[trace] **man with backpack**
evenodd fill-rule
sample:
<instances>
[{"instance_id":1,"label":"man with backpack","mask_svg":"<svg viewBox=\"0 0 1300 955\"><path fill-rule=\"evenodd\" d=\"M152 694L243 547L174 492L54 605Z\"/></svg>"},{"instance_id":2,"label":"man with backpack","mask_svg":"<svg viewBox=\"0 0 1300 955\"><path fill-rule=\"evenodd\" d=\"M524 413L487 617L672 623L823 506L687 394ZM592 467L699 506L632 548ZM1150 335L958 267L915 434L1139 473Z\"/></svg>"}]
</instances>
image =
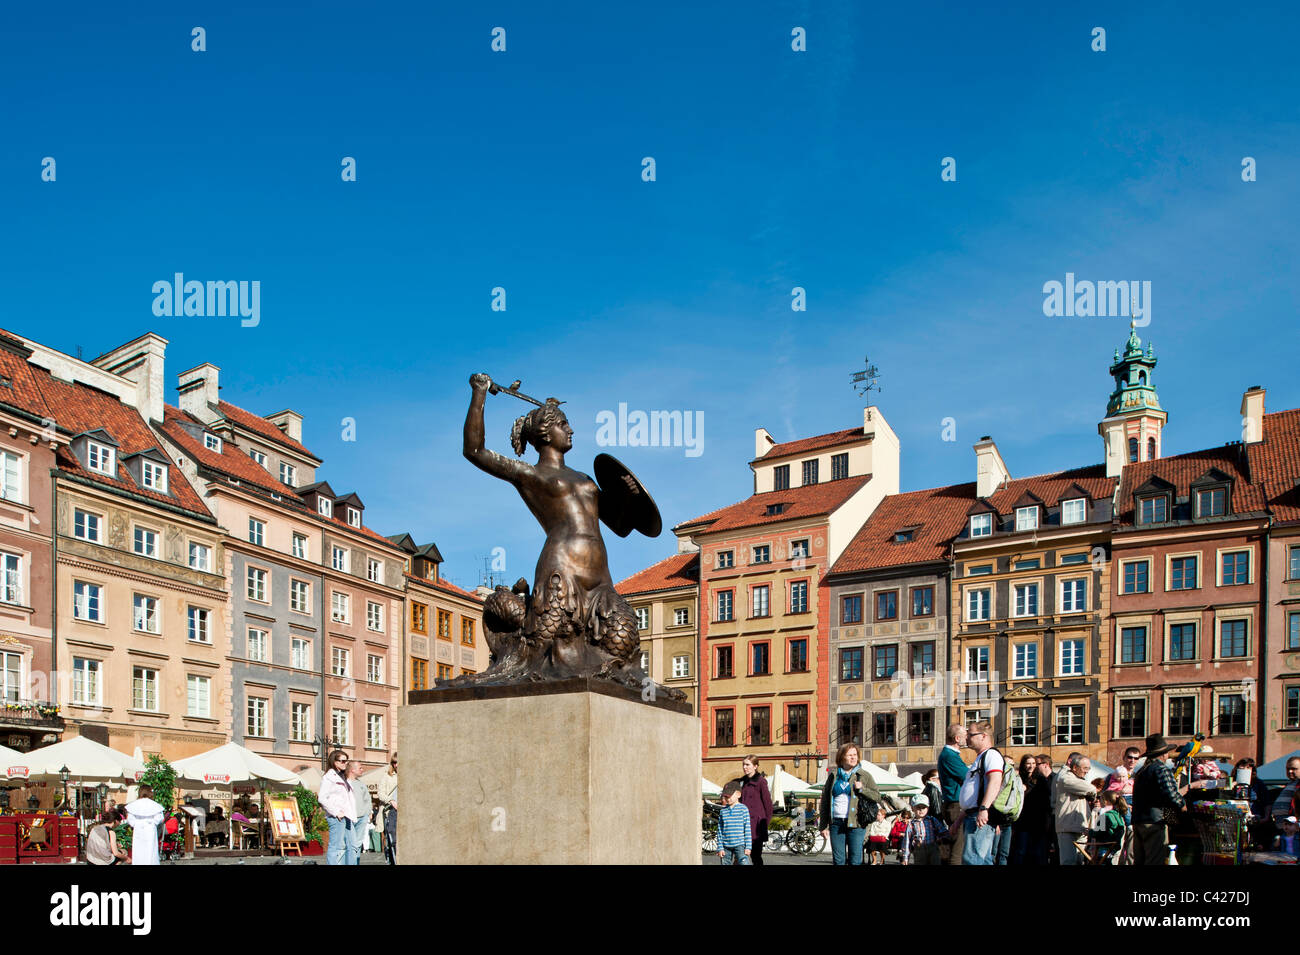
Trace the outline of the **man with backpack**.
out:
<instances>
[{"instance_id":1,"label":"man with backpack","mask_svg":"<svg viewBox=\"0 0 1300 955\"><path fill-rule=\"evenodd\" d=\"M962 783L959 794L961 813L959 820L965 831L965 839L961 859L961 865L994 865L996 826L1010 823L1018 814L1020 805L1016 798L1018 778L1008 779L1006 760L992 744L992 728L989 722L978 721L970 724L967 733L967 745L976 751L977 757Z\"/></svg>"},{"instance_id":2,"label":"man with backpack","mask_svg":"<svg viewBox=\"0 0 1300 955\"><path fill-rule=\"evenodd\" d=\"M1066 767L1058 776L1054 788L1056 830L1060 866L1080 864L1079 849L1087 843L1091 802L1097 791L1087 779L1091 766L1090 758L1081 753L1072 753L1068 760Z\"/></svg>"}]
</instances>

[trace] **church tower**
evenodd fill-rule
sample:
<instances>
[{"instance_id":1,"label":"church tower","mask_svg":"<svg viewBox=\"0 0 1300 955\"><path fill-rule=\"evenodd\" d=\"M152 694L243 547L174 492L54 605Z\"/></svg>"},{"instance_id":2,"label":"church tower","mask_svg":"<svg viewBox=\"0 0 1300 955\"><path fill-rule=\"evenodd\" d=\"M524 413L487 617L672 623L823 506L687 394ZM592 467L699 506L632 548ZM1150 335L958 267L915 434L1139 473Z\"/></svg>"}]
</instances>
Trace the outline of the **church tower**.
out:
<instances>
[{"instance_id":1,"label":"church tower","mask_svg":"<svg viewBox=\"0 0 1300 955\"><path fill-rule=\"evenodd\" d=\"M1161 433L1168 416L1160 405L1153 381L1153 371L1157 362L1150 342L1144 349L1137 335L1134 321L1122 355L1117 349L1109 371L1116 385L1108 400L1106 416L1097 426L1104 443L1106 471L1107 476L1118 476L1125 464L1158 458L1161 453Z\"/></svg>"}]
</instances>

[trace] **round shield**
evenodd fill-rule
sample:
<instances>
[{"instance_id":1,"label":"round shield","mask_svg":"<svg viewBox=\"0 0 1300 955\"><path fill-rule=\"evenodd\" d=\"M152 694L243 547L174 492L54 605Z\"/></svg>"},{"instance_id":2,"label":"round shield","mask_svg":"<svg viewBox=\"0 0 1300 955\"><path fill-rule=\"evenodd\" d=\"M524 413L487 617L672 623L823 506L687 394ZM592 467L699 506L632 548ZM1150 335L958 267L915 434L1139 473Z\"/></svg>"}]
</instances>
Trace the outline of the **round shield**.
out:
<instances>
[{"instance_id":1,"label":"round shield","mask_svg":"<svg viewBox=\"0 0 1300 955\"><path fill-rule=\"evenodd\" d=\"M662 519L656 504L634 474L623 464L611 455L601 453L594 459L593 468L596 481L600 489L599 502L599 517L618 537L627 537L633 529L653 539L662 532Z\"/></svg>"}]
</instances>

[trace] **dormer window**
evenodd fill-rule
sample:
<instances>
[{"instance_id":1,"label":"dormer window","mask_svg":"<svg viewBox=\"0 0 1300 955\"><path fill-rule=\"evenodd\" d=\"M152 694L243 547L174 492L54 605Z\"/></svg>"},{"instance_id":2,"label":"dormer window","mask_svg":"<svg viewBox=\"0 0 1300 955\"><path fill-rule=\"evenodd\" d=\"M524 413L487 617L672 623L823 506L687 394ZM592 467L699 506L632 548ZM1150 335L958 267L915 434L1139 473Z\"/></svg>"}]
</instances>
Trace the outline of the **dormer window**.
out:
<instances>
[{"instance_id":1,"label":"dormer window","mask_svg":"<svg viewBox=\"0 0 1300 955\"><path fill-rule=\"evenodd\" d=\"M1061 521L1062 525L1069 524L1083 523L1086 519L1086 498L1077 498L1063 501L1061 505Z\"/></svg>"},{"instance_id":2,"label":"dormer window","mask_svg":"<svg viewBox=\"0 0 1300 955\"><path fill-rule=\"evenodd\" d=\"M87 467L91 470L112 477L116 475L114 460L114 450L110 447L91 441L87 441Z\"/></svg>"},{"instance_id":3,"label":"dormer window","mask_svg":"<svg viewBox=\"0 0 1300 955\"><path fill-rule=\"evenodd\" d=\"M296 483L296 467L287 463L281 462L279 466L279 479L281 483L293 488Z\"/></svg>"},{"instance_id":4,"label":"dormer window","mask_svg":"<svg viewBox=\"0 0 1300 955\"><path fill-rule=\"evenodd\" d=\"M359 510L355 508L349 507L347 510L347 523L351 526L357 528L361 528L361 515Z\"/></svg>"},{"instance_id":5,"label":"dormer window","mask_svg":"<svg viewBox=\"0 0 1300 955\"><path fill-rule=\"evenodd\" d=\"M327 517L332 517L333 513L333 501L327 498L318 497L318 511L320 515Z\"/></svg>"},{"instance_id":6,"label":"dormer window","mask_svg":"<svg viewBox=\"0 0 1300 955\"><path fill-rule=\"evenodd\" d=\"M819 482L819 461L816 459L802 461L802 484L805 486L814 485Z\"/></svg>"},{"instance_id":7,"label":"dormer window","mask_svg":"<svg viewBox=\"0 0 1300 955\"><path fill-rule=\"evenodd\" d=\"M993 530L993 517L991 513L977 514L971 517L971 525L970 536L973 538L977 537L990 536Z\"/></svg>"},{"instance_id":8,"label":"dormer window","mask_svg":"<svg viewBox=\"0 0 1300 955\"><path fill-rule=\"evenodd\" d=\"M1017 531L1031 530L1039 528L1039 508L1035 505L1034 506L1020 507L1016 509L1015 525Z\"/></svg>"},{"instance_id":9,"label":"dormer window","mask_svg":"<svg viewBox=\"0 0 1300 955\"><path fill-rule=\"evenodd\" d=\"M1161 523L1168 520L1168 500L1166 496L1160 495L1141 499L1138 504L1139 516L1139 524L1145 524Z\"/></svg>"},{"instance_id":10,"label":"dormer window","mask_svg":"<svg viewBox=\"0 0 1300 955\"><path fill-rule=\"evenodd\" d=\"M249 449L249 454L252 460L262 467L266 467L266 455L262 452L256 449Z\"/></svg>"},{"instance_id":11,"label":"dormer window","mask_svg":"<svg viewBox=\"0 0 1300 955\"><path fill-rule=\"evenodd\" d=\"M222 439L212 434L204 432L204 447L217 453L222 453Z\"/></svg>"},{"instance_id":12,"label":"dormer window","mask_svg":"<svg viewBox=\"0 0 1300 955\"><path fill-rule=\"evenodd\" d=\"M785 507L785 503L780 503L776 504L771 504L766 506L766 516L774 516L782 514Z\"/></svg>"},{"instance_id":13,"label":"dormer window","mask_svg":"<svg viewBox=\"0 0 1300 955\"><path fill-rule=\"evenodd\" d=\"M1196 517L1200 518L1226 515L1227 489L1223 487L1213 487L1196 491Z\"/></svg>"},{"instance_id":14,"label":"dormer window","mask_svg":"<svg viewBox=\"0 0 1300 955\"><path fill-rule=\"evenodd\" d=\"M142 464L142 483L144 487L164 494L168 493L167 476L167 467L145 460Z\"/></svg>"},{"instance_id":15,"label":"dormer window","mask_svg":"<svg viewBox=\"0 0 1300 955\"><path fill-rule=\"evenodd\" d=\"M895 532L893 538L893 543L900 543L909 542L914 540L914 529L905 529Z\"/></svg>"}]
</instances>

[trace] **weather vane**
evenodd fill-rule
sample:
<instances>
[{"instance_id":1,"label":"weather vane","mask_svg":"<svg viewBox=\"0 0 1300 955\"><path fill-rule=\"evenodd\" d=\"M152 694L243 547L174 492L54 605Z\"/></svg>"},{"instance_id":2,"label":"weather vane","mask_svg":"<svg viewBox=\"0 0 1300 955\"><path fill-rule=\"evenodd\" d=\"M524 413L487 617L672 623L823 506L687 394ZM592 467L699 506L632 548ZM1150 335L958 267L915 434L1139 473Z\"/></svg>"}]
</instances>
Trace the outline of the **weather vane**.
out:
<instances>
[{"instance_id":1,"label":"weather vane","mask_svg":"<svg viewBox=\"0 0 1300 955\"><path fill-rule=\"evenodd\" d=\"M869 357L864 356L865 369L851 373L851 383L856 393L860 396L864 396L873 390L880 392L882 388L879 383L880 374L878 368L870 362Z\"/></svg>"}]
</instances>

